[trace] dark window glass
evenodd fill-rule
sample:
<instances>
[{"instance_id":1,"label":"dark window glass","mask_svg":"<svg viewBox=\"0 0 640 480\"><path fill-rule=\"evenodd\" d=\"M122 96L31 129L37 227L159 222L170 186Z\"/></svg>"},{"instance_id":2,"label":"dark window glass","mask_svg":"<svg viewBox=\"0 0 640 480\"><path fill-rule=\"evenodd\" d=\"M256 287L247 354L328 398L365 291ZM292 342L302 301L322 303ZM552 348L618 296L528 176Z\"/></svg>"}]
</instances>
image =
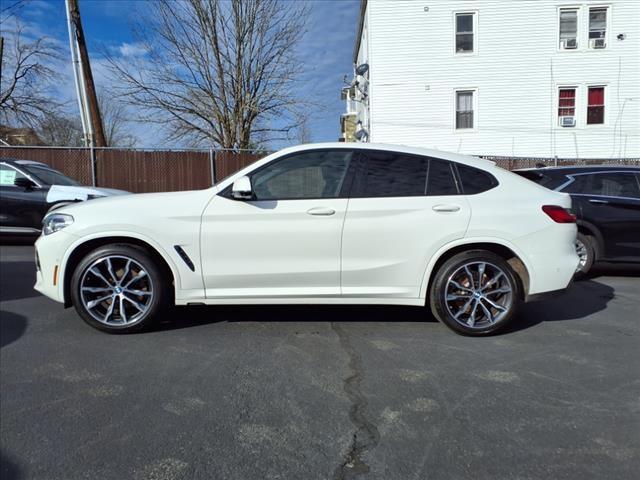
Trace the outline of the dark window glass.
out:
<instances>
[{"instance_id":1,"label":"dark window glass","mask_svg":"<svg viewBox=\"0 0 640 480\"><path fill-rule=\"evenodd\" d=\"M460 164L457 164L459 174L462 184L464 194L469 195L480 193L491 189L498 185L497 180L490 174L482 170L472 167Z\"/></svg>"},{"instance_id":2,"label":"dark window glass","mask_svg":"<svg viewBox=\"0 0 640 480\"><path fill-rule=\"evenodd\" d=\"M473 52L473 42L474 38L473 29L473 14L456 14L456 52Z\"/></svg>"},{"instance_id":3,"label":"dark window glass","mask_svg":"<svg viewBox=\"0 0 640 480\"><path fill-rule=\"evenodd\" d=\"M456 94L456 129L470 129L474 127L473 114L473 91L458 91Z\"/></svg>"},{"instance_id":4,"label":"dark window glass","mask_svg":"<svg viewBox=\"0 0 640 480\"><path fill-rule=\"evenodd\" d=\"M413 156L390 152L369 152L367 156L367 163L364 175L358 175L356 191L356 196L367 197L390 197L421 196L425 195L425 190L428 159L424 157Z\"/></svg>"},{"instance_id":5,"label":"dark window glass","mask_svg":"<svg viewBox=\"0 0 640 480\"><path fill-rule=\"evenodd\" d=\"M431 196L444 195L457 195L458 191L450 162L435 159L431 159L428 174L427 191L427 195Z\"/></svg>"},{"instance_id":6,"label":"dark window glass","mask_svg":"<svg viewBox=\"0 0 640 480\"><path fill-rule=\"evenodd\" d=\"M48 185L73 186L77 186L81 184L72 179L64 175L59 172L49 169L41 167L33 166L25 166L24 169L28 172L34 175Z\"/></svg>"},{"instance_id":7,"label":"dark window glass","mask_svg":"<svg viewBox=\"0 0 640 480\"><path fill-rule=\"evenodd\" d=\"M336 150L334 151L313 151L292 155L268 165L251 176L252 188L257 200L334 198L339 197L352 155L351 150Z\"/></svg>"},{"instance_id":8,"label":"dark window glass","mask_svg":"<svg viewBox=\"0 0 640 480\"><path fill-rule=\"evenodd\" d=\"M626 197L633 198L640 198L640 191L633 172L613 172L611 173L600 173L576 175L575 180L562 191L569 193L574 193L598 196Z\"/></svg>"}]
</instances>

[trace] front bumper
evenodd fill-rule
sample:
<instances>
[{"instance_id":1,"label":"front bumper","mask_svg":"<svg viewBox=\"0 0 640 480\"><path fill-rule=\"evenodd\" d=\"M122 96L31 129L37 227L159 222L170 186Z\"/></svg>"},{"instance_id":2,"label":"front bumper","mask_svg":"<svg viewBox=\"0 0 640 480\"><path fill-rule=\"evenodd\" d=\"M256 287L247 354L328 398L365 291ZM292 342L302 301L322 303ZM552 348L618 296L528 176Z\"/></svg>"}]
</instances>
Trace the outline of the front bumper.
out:
<instances>
[{"instance_id":1,"label":"front bumper","mask_svg":"<svg viewBox=\"0 0 640 480\"><path fill-rule=\"evenodd\" d=\"M34 289L46 296L58 302L64 303L64 266L62 263L65 258L65 253L78 238L74 235L65 232L62 230L46 236L41 235L35 243L36 267L36 281Z\"/></svg>"}]
</instances>

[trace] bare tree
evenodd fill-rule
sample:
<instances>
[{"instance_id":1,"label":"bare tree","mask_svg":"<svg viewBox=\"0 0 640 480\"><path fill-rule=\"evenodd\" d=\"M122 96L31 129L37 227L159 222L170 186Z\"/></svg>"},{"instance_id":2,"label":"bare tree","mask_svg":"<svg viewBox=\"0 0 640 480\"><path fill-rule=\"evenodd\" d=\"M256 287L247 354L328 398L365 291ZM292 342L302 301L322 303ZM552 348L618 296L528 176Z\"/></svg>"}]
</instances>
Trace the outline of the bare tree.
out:
<instances>
[{"instance_id":1,"label":"bare tree","mask_svg":"<svg viewBox=\"0 0 640 480\"><path fill-rule=\"evenodd\" d=\"M78 119L70 116L50 113L41 120L39 125L37 131L39 137L45 145L60 146L68 146L77 147L84 146L82 127Z\"/></svg>"},{"instance_id":2,"label":"bare tree","mask_svg":"<svg viewBox=\"0 0 640 480\"><path fill-rule=\"evenodd\" d=\"M129 132L128 116L126 107L116 99L104 92L99 92L98 97L106 139L109 146L116 147L133 148L138 142L138 138ZM46 145L59 146L84 146L82 126L76 116L64 113L50 113L41 120L37 129L38 135Z\"/></svg>"},{"instance_id":3,"label":"bare tree","mask_svg":"<svg viewBox=\"0 0 640 480\"><path fill-rule=\"evenodd\" d=\"M128 120L129 116L126 106L119 100L104 92L98 93L98 101L100 109L106 141L108 146L130 148L135 147L138 142L138 138L134 135L130 133L130 126Z\"/></svg>"},{"instance_id":4,"label":"bare tree","mask_svg":"<svg viewBox=\"0 0 640 480\"><path fill-rule=\"evenodd\" d=\"M308 113L304 112L299 115L299 119L298 124L296 130L297 138L296 136L297 141L301 144L312 143L312 135L311 130L309 126L309 118Z\"/></svg>"},{"instance_id":5,"label":"bare tree","mask_svg":"<svg viewBox=\"0 0 640 480\"><path fill-rule=\"evenodd\" d=\"M121 82L123 94L130 104L144 111L142 120L156 122L168 128L169 140L185 140L195 144L213 145L225 148L246 148L259 141L288 138L295 129L301 102L295 95L295 84L301 65L295 58L295 48L304 33L307 8L304 3L275 0L186 0L179 2L171 0L159 0L153 4L158 18L150 19L148 13L135 28L135 34L147 53L135 59L109 57L111 68Z\"/></svg>"},{"instance_id":6,"label":"bare tree","mask_svg":"<svg viewBox=\"0 0 640 480\"><path fill-rule=\"evenodd\" d=\"M3 48L2 63L0 67L0 121L9 124L25 124L34 127L45 117L56 111L62 105L50 97L49 87L57 75L52 66L52 62L59 58L59 52L53 43L46 38L25 39L22 25L17 21L14 28L7 32L9 35Z\"/></svg>"}]
</instances>

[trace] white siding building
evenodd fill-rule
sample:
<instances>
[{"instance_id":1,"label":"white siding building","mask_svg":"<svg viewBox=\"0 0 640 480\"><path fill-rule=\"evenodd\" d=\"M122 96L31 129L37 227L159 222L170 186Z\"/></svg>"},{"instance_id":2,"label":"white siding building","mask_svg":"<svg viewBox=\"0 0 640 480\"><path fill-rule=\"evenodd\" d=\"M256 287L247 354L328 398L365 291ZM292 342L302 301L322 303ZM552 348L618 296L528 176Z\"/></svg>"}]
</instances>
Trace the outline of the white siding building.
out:
<instances>
[{"instance_id":1,"label":"white siding building","mask_svg":"<svg viewBox=\"0 0 640 480\"><path fill-rule=\"evenodd\" d=\"M358 136L365 141L404 144L479 155L585 158L640 158L640 0L580 1L536 0L362 0L354 58L355 65L368 64L368 69L343 97L357 113L349 115L364 129Z\"/></svg>"}]
</instances>

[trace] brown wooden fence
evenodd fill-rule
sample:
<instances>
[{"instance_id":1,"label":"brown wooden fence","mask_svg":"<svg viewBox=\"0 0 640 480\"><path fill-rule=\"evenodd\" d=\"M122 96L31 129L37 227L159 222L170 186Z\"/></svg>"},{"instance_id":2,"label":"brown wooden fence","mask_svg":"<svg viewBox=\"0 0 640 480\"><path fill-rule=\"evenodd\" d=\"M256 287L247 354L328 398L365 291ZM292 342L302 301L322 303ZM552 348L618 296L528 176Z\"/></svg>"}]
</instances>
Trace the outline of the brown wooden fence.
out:
<instances>
[{"instance_id":1,"label":"brown wooden fence","mask_svg":"<svg viewBox=\"0 0 640 480\"><path fill-rule=\"evenodd\" d=\"M264 153L194 150L151 150L117 149L58 148L50 147L0 147L0 158L8 158L38 161L47 164L83 184L124 190L137 193L201 189L211 187L214 179L218 181L263 157ZM212 174L212 164L215 171L215 178Z\"/></svg>"},{"instance_id":2,"label":"brown wooden fence","mask_svg":"<svg viewBox=\"0 0 640 480\"><path fill-rule=\"evenodd\" d=\"M8 158L32 160L45 163L86 185L121 189L136 193L201 189L211 186L213 181L212 165L215 171L215 180L218 181L241 169L266 155L264 152L242 152L214 150L178 150L100 149L54 147L0 147L0 158ZM541 164L546 166L577 165L600 163L623 164L640 166L640 159L561 159L526 157L512 157L484 156L504 168L511 169L533 167Z\"/></svg>"}]
</instances>

